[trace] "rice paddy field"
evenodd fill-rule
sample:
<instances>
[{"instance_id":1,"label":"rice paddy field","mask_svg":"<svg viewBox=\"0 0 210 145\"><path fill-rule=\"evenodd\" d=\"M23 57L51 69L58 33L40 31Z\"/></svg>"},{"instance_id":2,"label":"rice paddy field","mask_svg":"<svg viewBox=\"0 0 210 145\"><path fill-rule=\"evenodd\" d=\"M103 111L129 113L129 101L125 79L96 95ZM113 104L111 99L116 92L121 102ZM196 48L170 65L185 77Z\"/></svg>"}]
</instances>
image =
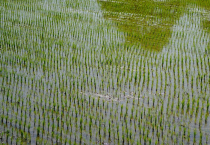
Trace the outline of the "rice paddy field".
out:
<instances>
[{"instance_id":1,"label":"rice paddy field","mask_svg":"<svg viewBox=\"0 0 210 145\"><path fill-rule=\"evenodd\" d=\"M42 144L46 145L57 144L98 144L113 145L130 144L134 145L145 144L210 144L210 1L205 0L82 0L1 0L0 5L0 144Z\"/></svg>"}]
</instances>

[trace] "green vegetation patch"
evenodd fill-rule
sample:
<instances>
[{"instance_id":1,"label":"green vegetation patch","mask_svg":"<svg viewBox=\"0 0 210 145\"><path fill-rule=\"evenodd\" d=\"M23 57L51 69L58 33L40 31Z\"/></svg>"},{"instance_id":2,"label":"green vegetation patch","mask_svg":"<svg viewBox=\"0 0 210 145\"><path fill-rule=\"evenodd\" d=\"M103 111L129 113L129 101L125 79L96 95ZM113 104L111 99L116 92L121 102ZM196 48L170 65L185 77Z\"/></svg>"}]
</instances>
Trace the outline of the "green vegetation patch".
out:
<instances>
[{"instance_id":1,"label":"green vegetation patch","mask_svg":"<svg viewBox=\"0 0 210 145\"><path fill-rule=\"evenodd\" d=\"M120 30L126 33L126 42L134 44L140 44L143 48L151 50L161 50L168 42L172 32L172 27L179 18L186 12L188 5L193 4L199 6L206 7L204 8L209 8L209 2L205 2L197 0L192 1L184 0L170 0L162 1L146 0L142 1L138 0L119 0L113 1L110 0L106 1L99 1L104 12L104 17L110 19L114 20L119 29ZM208 27L210 25L205 25Z\"/></svg>"}]
</instances>

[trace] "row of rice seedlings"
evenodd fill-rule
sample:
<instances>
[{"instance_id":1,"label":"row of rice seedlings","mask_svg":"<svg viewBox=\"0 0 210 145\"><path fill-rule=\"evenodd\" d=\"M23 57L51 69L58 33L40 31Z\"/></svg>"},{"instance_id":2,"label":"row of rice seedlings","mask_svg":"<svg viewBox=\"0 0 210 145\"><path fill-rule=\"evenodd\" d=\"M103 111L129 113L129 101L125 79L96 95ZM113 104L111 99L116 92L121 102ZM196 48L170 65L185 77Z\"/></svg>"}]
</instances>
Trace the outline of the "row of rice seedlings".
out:
<instances>
[{"instance_id":1,"label":"row of rice seedlings","mask_svg":"<svg viewBox=\"0 0 210 145\"><path fill-rule=\"evenodd\" d=\"M84 25L80 25L76 28L76 23L65 20L72 17L66 14L64 9L61 14L50 13L47 17L49 21L46 21L36 13L32 13L24 17L22 23L27 24L30 29L23 28L14 24L9 28L10 22L7 18L17 19L19 12L12 15L5 13L4 31L2 32L6 37L1 38L1 45L4 49L1 52L1 88L1 104L2 108L1 115L2 120L1 125L6 131L6 125L19 129L23 132L31 134L26 139L31 142L42 143L46 142L50 143L77 144L81 143L96 144L100 143L127 144L154 143L158 144L166 142L169 143L189 143L193 142L208 143L209 132L203 128L209 126L209 56L196 55L191 52L190 57L186 57L187 52L179 49L176 56L169 53L160 54L132 47L128 44L124 45L116 42L110 45L109 41L115 36L119 37L118 31L116 35L106 27L101 33L101 29L93 29L89 31L89 26L86 30L93 34L90 38L88 33L79 31ZM89 46L94 46L98 36L102 39L108 35L110 38L100 42L105 46L97 47L86 47ZM88 16L76 13L74 19L81 17L79 21L84 22ZM65 37L70 35L73 42L69 43ZM37 17L34 24L28 16ZM10 142L5 138L8 136L2 135L3 142ZM16 136L11 142L11 144L18 142ZM40 24L48 26L47 28L36 27ZM68 23L74 29L66 28ZM184 66L190 62L187 70ZM16 33L23 37L16 37ZM63 31L62 35L58 29ZM84 38L81 34L87 35Z\"/></svg>"},{"instance_id":2,"label":"row of rice seedlings","mask_svg":"<svg viewBox=\"0 0 210 145\"><path fill-rule=\"evenodd\" d=\"M95 126L97 123L98 119L104 120L104 118L110 117L111 121L115 123L119 127L119 121L122 121L122 126L123 128L123 123L130 128L133 124L136 128L140 124L145 121L143 125L147 126L148 121L152 119L155 116L151 115L151 110L159 110L156 115L155 118L160 119L158 123L162 126L164 124L162 119L164 119L164 115L167 114L169 118L170 114L166 110L169 110L168 106L165 111L164 107L164 103L171 104L167 102L161 102L157 107L150 101L148 101L148 104L153 104L154 109L150 108L144 108L148 111L148 115L146 115L145 110L141 108L144 107L144 103L141 105L137 104L133 98L130 104L127 100L125 110L123 103L119 108L118 102L112 101L110 105L106 101L100 102L99 98L98 100L89 96L89 98L84 101L86 95L79 99L79 94L75 94L75 96L68 99L72 99L72 102L64 102L67 104L63 104L62 107L59 107L61 102L63 97L55 96L55 101L50 102L49 96L46 96L45 101L41 100L36 100L34 107L31 107L34 114L39 117L34 117L34 125L30 119L30 123L33 127L37 125L37 136L43 137L47 131L52 132L51 134L47 133L46 134L50 136L54 136L54 131L59 132L64 129L65 131L65 123L68 124L66 131L70 131L69 130L68 126L73 129L72 124L76 124L76 130L80 126L80 132L84 128L88 131L91 139L92 126L92 122L95 122ZM178 113L172 116L169 120L173 119L172 123L177 124L175 118L180 118L179 122L186 116L177 116L181 107L182 113L190 111L194 113L190 115L196 115L197 119L197 112L199 112L199 101L197 101L196 112L190 110L189 107L184 108L184 101L178 102L177 107L172 108L171 112L177 112L178 109ZM26 115L24 120L23 114L27 114L25 110L24 112L23 104L29 104L30 107L30 100L36 99L35 92L34 93L34 99L32 93L32 96L28 96L28 100L29 102L23 103L24 99L15 107L17 110L14 109L13 111L22 112L15 117L21 116L19 124L16 121L15 123L17 127L21 128L21 122L26 120ZM87 120L89 118L83 114L93 114L89 116L90 117L89 128L85 128L86 127L81 126L83 120ZM3 106L3 111L4 115L2 115L2 119L4 124L4 118L7 125L8 123L9 125L7 117L9 110L5 110ZM202 122L204 122L203 118L200 116L199 125L199 129L202 125ZM209 105L209 101L208 101L206 113L204 111L204 114L208 115ZM23 123L22 129L27 130L26 123ZM104 138L108 134L106 133L107 129L104 128L105 133ZM205 109L203 104L201 108L201 111ZM44 115L43 121L39 120ZM192 110L195 103L192 103ZM21 111L18 111L18 108L21 108ZM135 127L131 130L137 130ZM31 116L30 110L28 115ZM193 102L195 102L195 98L193 98ZM153 120L157 123L157 119ZM196 124L196 120L195 120L193 124ZM209 122L205 119L205 123ZM65 100L69 98L64 97ZM15 108L12 106L8 108ZM97 113L98 109L101 111ZM87 122L83 125L86 126ZM107 133L110 134L111 130ZM205 101L201 102L205 104ZM69 113L71 117L69 119ZM96 125L96 129L99 127ZM15 100L11 98L10 100ZM174 102L172 102L173 107ZM117 107L118 109L114 111ZM200 115L202 116L202 111ZM116 120L112 118L116 118L117 119ZM146 117L146 122L144 119ZM50 126L52 127L50 131ZM129 141L129 138L126 139ZM146 103L147 101L145 101L145 105ZM45 123L47 119L47 123ZM51 123L52 121L52 125L50 125ZM167 128L167 124L165 127ZM184 129L186 130L186 126ZM185 135L185 131L183 135ZM4 106L4 104L1 105ZM114 116L111 115L114 114ZM52 117L49 116L52 115ZM48 126L45 125L48 124ZM128 132L128 129L126 128ZM8 103L10 102L5 102ZM60 122L61 119L61 124ZM143 132L144 134L144 129Z\"/></svg>"},{"instance_id":3,"label":"row of rice seedlings","mask_svg":"<svg viewBox=\"0 0 210 145\"><path fill-rule=\"evenodd\" d=\"M5 80L7 81L5 82L9 82L9 80L7 76ZM46 88L43 88L43 90L46 90ZM41 85L39 86L45 86L43 85L45 84ZM40 83L40 82L41 81L37 82ZM28 82L30 81L25 81ZM41 82L43 83L42 80ZM13 83L8 83L11 84ZM23 80L22 78L21 80ZM23 84L22 82L21 84ZM35 84L34 86L36 86ZM26 80L26 79L25 78L25 80ZM8 96L8 95L7 94L7 96ZM15 99L14 98L14 100L15 100ZM41 102L42 102L42 101L41 100ZM23 104L23 103L22 102L22 104ZM182 108L183 108L183 107L182 106ZM167 108L167 110L168 110L168 109Z\"/></svg>"},{"instance_id":4,"label":"row of rice seedlings","mask_svg":"<svg viewBox=\"0 0 210 145\"><path fill-rule=\"evenodd\" d=\"M108 81L107 89L114 88L115 84L119 84L117 86L118 89L120 85L126 87L126 84L123 84L123 82L128 82L129 86L138 86L142 87L138 84L143 81L143 85L141 86L147 86L146 88L150 87L149 86L148 81L149 83L152 79L152 86L151 90L154 90L154 81L155 77L158 77L155 75L159 75L161 79L166 76L166 72L170 72L172 73L171 76L176 75L182 75L186 76L187 80L186 81L184 77L180 78L179 76L177 81L175 77L172 81L179 82L175 85L174 86L174 91L176 88L177 90L176 85L181 87L179 88L185 87L189 88L198 86L200 82L200 80L202 85L204 82L204 87L201 85L201 87L199 91L199 93L203 91L206 92L208 89L208 72L208 67L205 68L208 64L209 63L209 59L208 59L204 62L199 62L199 59L196 59L196 64L198 68L200 64L201 63L203 63L204 67L204 74L202 75L199 71L197 76L191 76L186 73L193 70L185 70L182 66L185 64L182 58L180 61L178 58L179 65L175 67L171 71L167 67L167 63L161 62L163 63L158 66L157 64L151 69L152 68L152 64L148 64L148 61L142 60L143 58L138 59L142 62L142 64L137 62L138 63L130 64L131 71L130 69L123 68L120 73L116 74L116 79L113 81L110 77L114 70L119 72L120 68L115 68L109 67L110 72L105 73L105 72L102 67L101 69L99 64L96 68L88 67L83 65L89 65L87 64L82 64L74 61L78 58L73 57L73 62L69 62L71 65L67 67L67 64L69 60L65 60L65 61L62 66L65 70L70 71L70 69L79 76L83 76L82 80L86 81L85 82L81 82L80 86L77 87L81 88L85 86L82 84L89 84L94 88L90 89L92 90L98 86L102 86L104 82L103 81L103 80L100 82L95 81L100 79L99 72L100 74L101 72L104 77L104 81L106 79L110 79L110 81ZM58 70L58 65L63 63L59 60L63 58L62 57L58 57L56 61L54 59L55 65L50 65L53 63L52 58L52 54L48 57L50 58L42 59L43 63L44 63L43 70L47 69L49 72L50 70L46 68L52 66L53 68ZM18 58L14 57L13 62L10 56L8 59L8 62L12 62L12 67L15 60L22 63L20 64L27 64L26 62L26 58L24 57L23 56L23 60L19 59L19 55ZM165 78L165 81L161 81L156 83L156 87L158 83L162 84L164 86L162 86L164 90L165 93L167 84L167 80ZM166 67L167 69L166 71L159 74L160 69L155 69L156 67L162 67ZM139 70L132 69L131 65L136 65L136 66L140 65ZM78 66L83 68L85 69L79 69L79 72L77 68L73 66ZM152 73L154 75L150 74L150 70L155 70L157 71ZM35 68L34 63L29 63L29 65ZM170 68L172 64L172 60L170 57L170 64L169 68ZM76 53L77 56L83 58L79 53ZM59 83L65 79L65 78L59 79ZM48 79L54 76L50 76L48 72ZM86 60L88 63L89 59L93 59L90 57ZM97 74L93 74L94 70L96 70ZM188 81L190 81L194 82L190 85L187 85L191 83ZM126 89L122 87L121 90L125 90ZM94 76L95 75L98 77L94 78ZM84 58L88 58L85 55ZM177 62L177 59L175 59L175 62ZM157 94L157 90L156 88L156 93L154 94ZM47 56L45 54L44 58ZM61 74L60 72L58 78ZM178 67L181 66L181 69ZM95 56L91 57L95 58ZM158 79L155 81L159 81ZM180 85L178 84L180 81ZM91 72L93 75L92 77ZM100 63L99 61L98 64ZM189 67L190 69L190 64ZM90 78L88 77L91 76ZM78 80L73 80L76 81ZM137 90L132 90L135 91Z\"/></svg>"}]
</instances>

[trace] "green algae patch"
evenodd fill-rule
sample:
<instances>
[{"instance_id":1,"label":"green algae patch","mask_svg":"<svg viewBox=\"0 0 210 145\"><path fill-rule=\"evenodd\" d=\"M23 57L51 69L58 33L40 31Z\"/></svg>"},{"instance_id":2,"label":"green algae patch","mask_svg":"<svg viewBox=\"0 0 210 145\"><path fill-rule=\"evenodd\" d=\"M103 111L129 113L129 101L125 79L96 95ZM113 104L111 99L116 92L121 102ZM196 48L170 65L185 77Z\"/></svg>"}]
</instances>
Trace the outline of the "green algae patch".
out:
<instances>
[{"instance_id":1,"label":"green algae patch","mask_svg":"<svg viewBox=\"0 0 210 145\"><path fill-rule=\"evenodd\" d=\"M202 7L208 8L207 2L199 1L187 1L189 0L184 1L178 0L162 1L144 0L146 1L132 0L127 0L129 1L121 0L111 1L99 1L101 6L104 11L104 17L111 20L115 21L117 26L119 30L125 32L126 38L126 43L135 44L140 44L143 48L151 50L155 50L160 51L168 42L171 36L172 31L172 27L179 18L187 11L186 7L191 4Z\"/></svg>"}]
</instances>

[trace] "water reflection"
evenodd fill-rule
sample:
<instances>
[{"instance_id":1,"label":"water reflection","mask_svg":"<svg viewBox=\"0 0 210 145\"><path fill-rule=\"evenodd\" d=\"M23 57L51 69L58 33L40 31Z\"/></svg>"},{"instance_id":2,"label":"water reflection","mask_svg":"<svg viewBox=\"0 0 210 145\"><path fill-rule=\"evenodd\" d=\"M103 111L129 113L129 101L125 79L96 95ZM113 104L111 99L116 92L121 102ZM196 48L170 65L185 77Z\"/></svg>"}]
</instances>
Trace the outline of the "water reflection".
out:
<instances>
[{"instance_id":1,"label":"water reflection","mask_svg":"<svg viewBox=\"0 0 210 145\"><path fill-rule=\"evenodd\" d=\"M143 0L145 1L137 0L117 0L113 1L99 1L101 6L104 11L104 17L115 21L118 27L121 31L125 32L126 36L126 42L134 44L140 44L143 48L155 50L162 50L163 46L167 44L172 32L172 27L175 23L180 17L182 15L188 11L187 7L190 5L202 7L208 10L210 6L210 3L206 1L196 0L155 0ZM210 31L210 20L206 19L203 24L203 28Z\"/></svg>"}]
</instances>

